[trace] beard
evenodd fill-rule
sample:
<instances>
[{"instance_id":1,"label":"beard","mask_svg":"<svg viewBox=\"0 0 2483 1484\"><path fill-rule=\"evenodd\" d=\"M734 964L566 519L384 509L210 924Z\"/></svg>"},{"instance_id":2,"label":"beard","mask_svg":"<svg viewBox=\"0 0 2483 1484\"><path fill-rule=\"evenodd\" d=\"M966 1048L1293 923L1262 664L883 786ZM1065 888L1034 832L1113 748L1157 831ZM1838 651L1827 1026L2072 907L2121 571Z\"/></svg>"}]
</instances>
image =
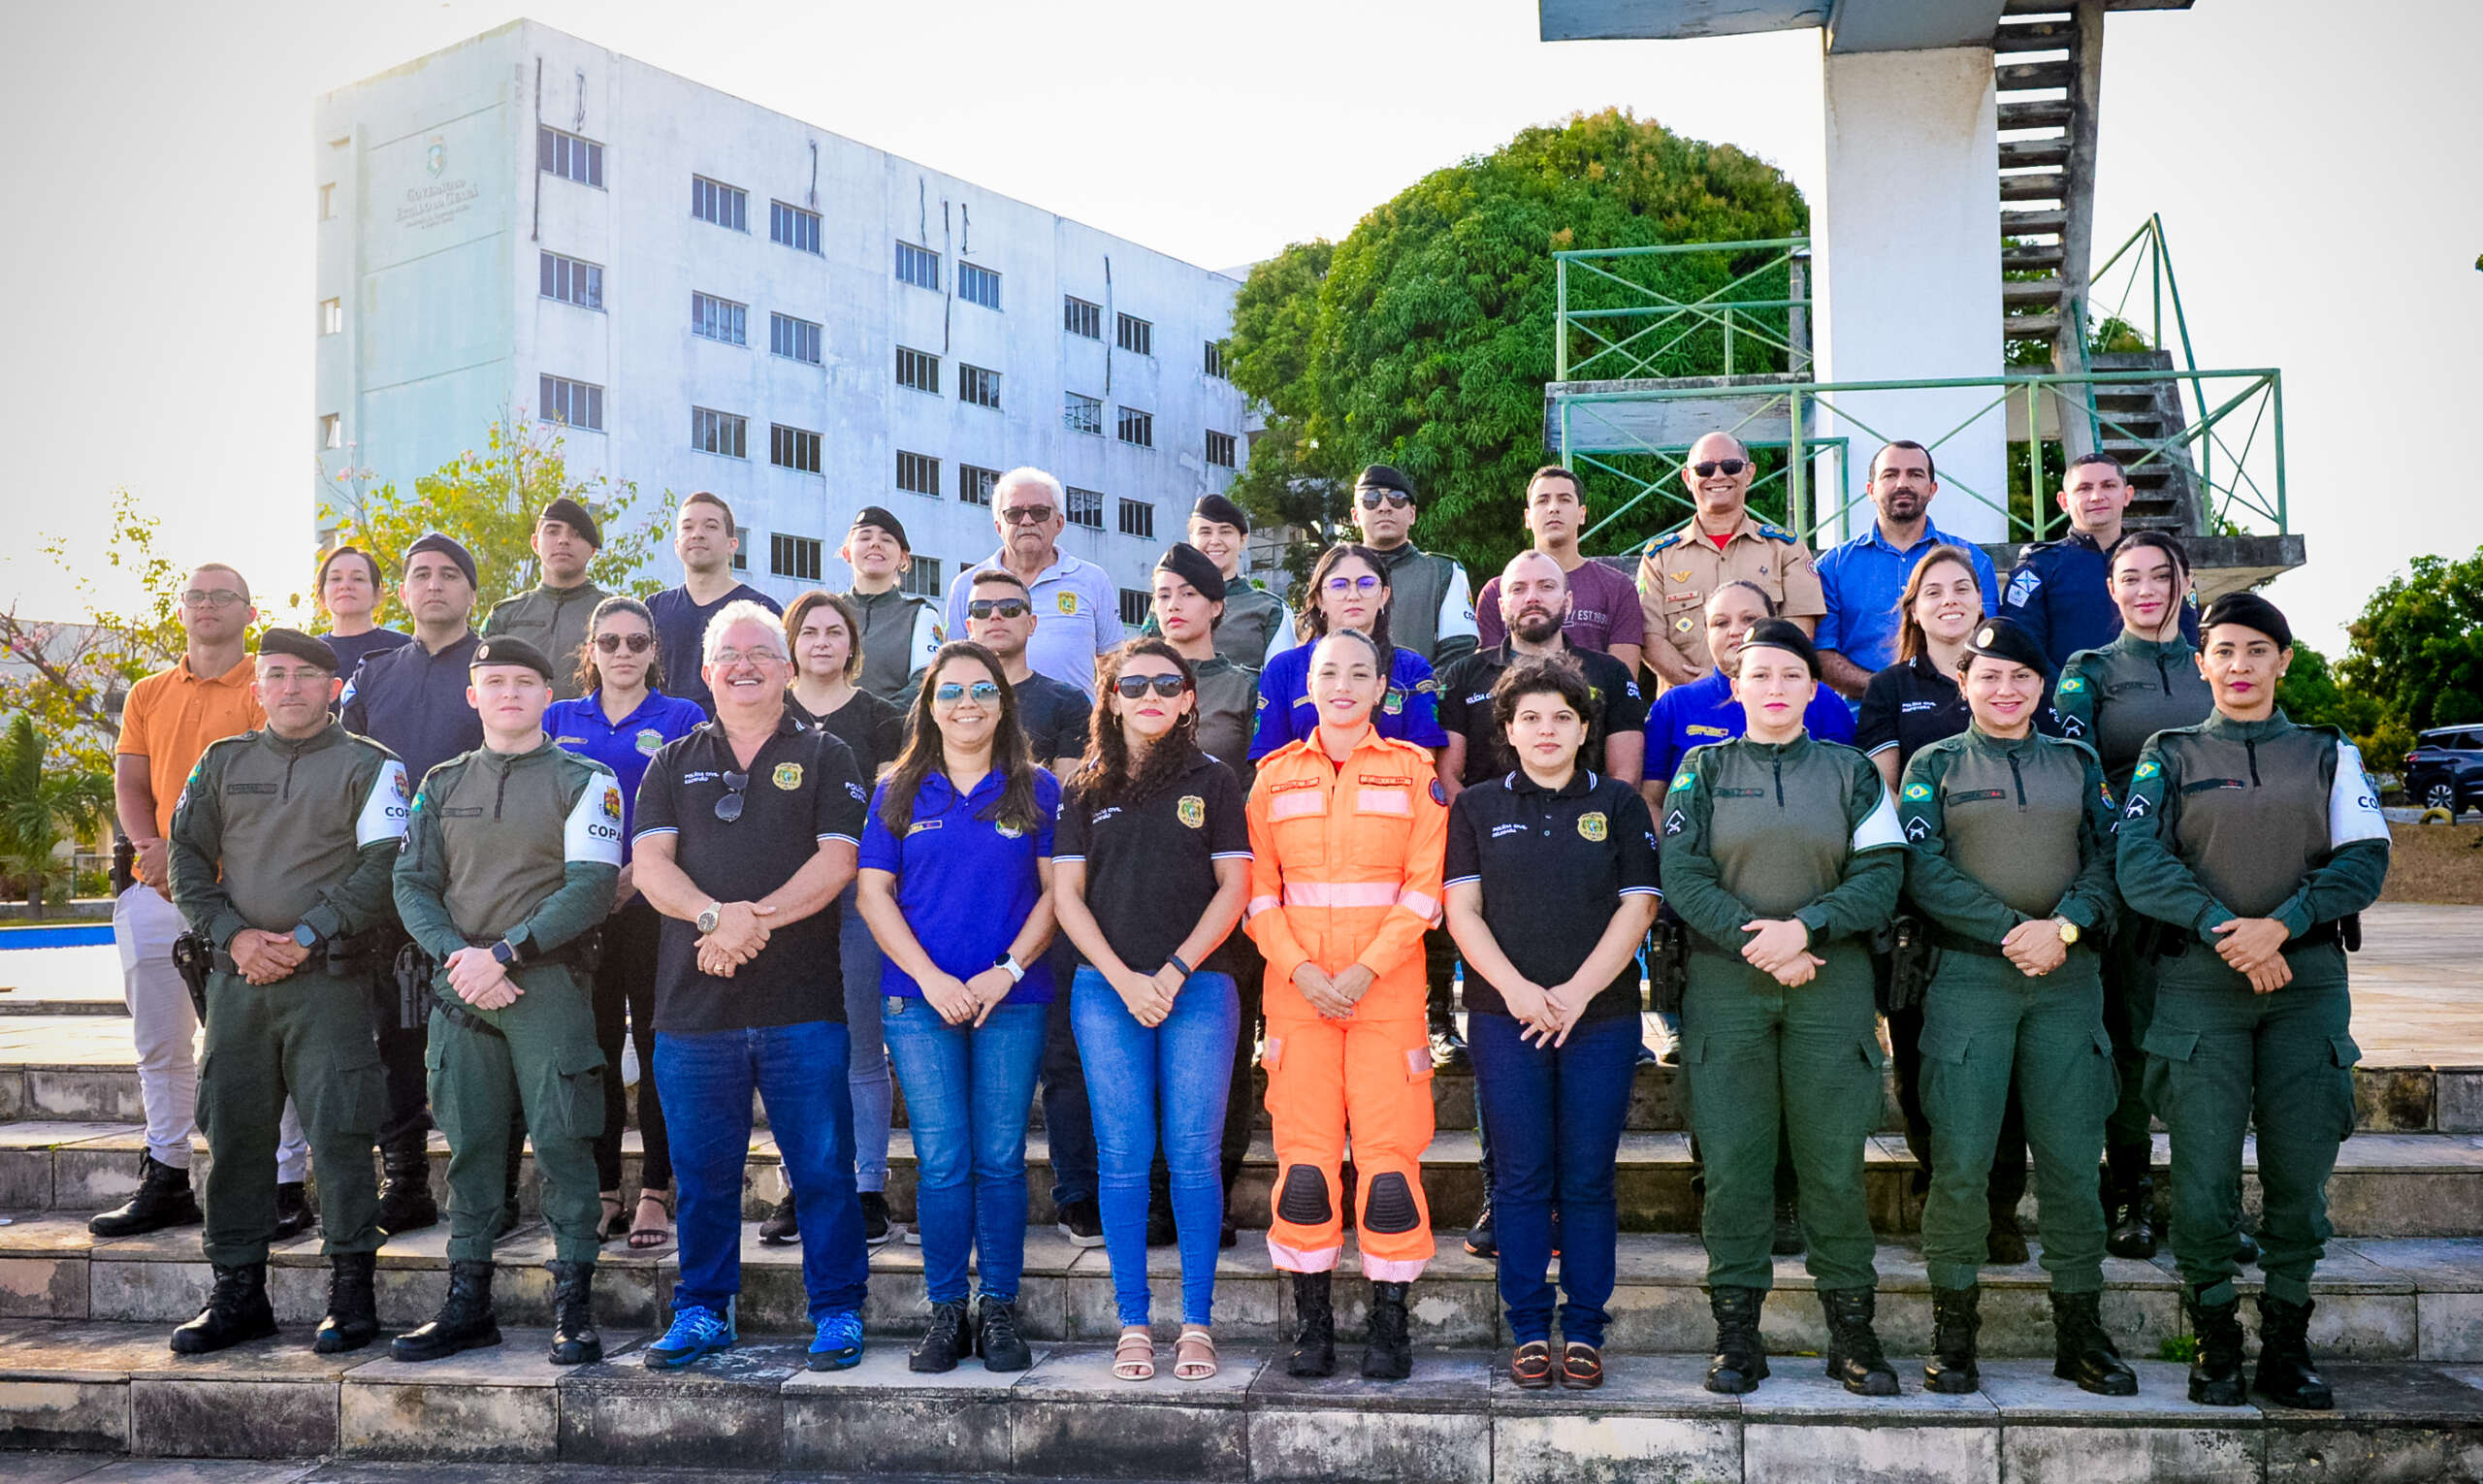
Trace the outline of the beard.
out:
<instances>
[{"instance_id":1,"label":"beard","mask_svg":"<svg viewBox=\"0 0 2483 1484\"><path fill-rule=\"evenodd\" d=\"M1522 615L1510 624L1510 632L1525 642L1531 644L1541 644L1549 641L1561 631L1562 624L1560 618L1538 611L1530 611Z\"/></svg>"}]
</instances>

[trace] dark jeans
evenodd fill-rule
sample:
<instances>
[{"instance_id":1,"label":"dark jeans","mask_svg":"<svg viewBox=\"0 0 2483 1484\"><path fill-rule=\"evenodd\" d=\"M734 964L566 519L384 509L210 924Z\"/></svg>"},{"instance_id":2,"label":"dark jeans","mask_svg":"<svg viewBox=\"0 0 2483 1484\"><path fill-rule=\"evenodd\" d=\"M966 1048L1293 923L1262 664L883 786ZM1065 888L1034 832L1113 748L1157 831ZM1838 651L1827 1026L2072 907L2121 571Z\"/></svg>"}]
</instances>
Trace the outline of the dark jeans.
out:
<instances>
[{"instance_id":1,"label":"dark jeans","mask_svg":"<svg viewBox=\"0 0 2483 1484\"><path fill-rule=\"evenodd\" d=\"M1051 1197L1055 1208L1097 1198L1097 1151L1087 1085L1072 1023L1070 988L1078 965L1064 936L1056 936L1048 952L1055 987L1044 1029L1041 1062L1042 1102L1053 1178Z\"/></svg>"},{"instance_id":2,"label":"dark jeans","mask_svg":"<svg viewBox=\"0 0 2483 1484\"><path fill-rule=\"evenodd\" d=\"M814 1325L833 1312L859 1312L868 1277L868 1255L855 1181L851 1105L845 1074L851 1049L844 1024L815 1020L791 1025L688 1034L657 1034L653 1061L667 1113L682 1120L673 1131L679 1167L678 1237L680 1273L673 1303L724 1311L740 1290L741 1197L752 1123L753 1092L764 1101L774 1139L795 1194L809 1315Z\"/></svg>"},{"instance_id":3,"label":"dark jeans","mask_svg":"<svg viewBox=\"0 0 2483 1484\"><path fill-rule=\"evenodd\" d=\"M632 1030L641 1054L639 1116L643 1146L642 1188L651 1191L668 1191L674 1183L670 1145L653 1067L655 967L661 918L641 895L621 908L605 924L602 956L592 983L597 1038L605 1059L603 1132L595 1143L595 1157L601 1190L621 1190L626 1096L621 1070L625 1036Z\"/></svg>"},{"instance_id":4,"label":"dark jeans","mask_svg":"<svg viewBox=\"0 0 2483 1484\"><path fill-rule=\"evenodd\" d=\"M1580 1021L1557 1049L1527 1045L1514 1016L1478 1013L1467 1017L1468 1044L1475 1062L1478 1113L1497 1153L1493 1206L1499 1248L1499 1287L1516 1343L1549 1339L1554 1289L1548 1278L1555 1210L1561 1222L1561 1330L1564 1340L1601 1346L1615 1276L1618 1227L1614 1162L1631 1093L1640 1027L1635 1016Z\"/></svg>"},{"instance_id":5,"label":"dark jeans","mask_svg":"<svg viewBox=\"0 0 2483 1484\"><path fill-rule=\"evenodd\" d=\"M982 1294L1000 1301L1015 1301L1022 1274L1027 1204L1025 1130L1046 1032L1047 1006L1004 1003L990 1011L983 1025L948 1025L924 999L889 996L884 1000L884 1035L905 1098L918 1164L917 1223L921 1238L926 1294L933 1304L965 1301L969 1254L978 1260Z\"/></svg>"}]
</instances>

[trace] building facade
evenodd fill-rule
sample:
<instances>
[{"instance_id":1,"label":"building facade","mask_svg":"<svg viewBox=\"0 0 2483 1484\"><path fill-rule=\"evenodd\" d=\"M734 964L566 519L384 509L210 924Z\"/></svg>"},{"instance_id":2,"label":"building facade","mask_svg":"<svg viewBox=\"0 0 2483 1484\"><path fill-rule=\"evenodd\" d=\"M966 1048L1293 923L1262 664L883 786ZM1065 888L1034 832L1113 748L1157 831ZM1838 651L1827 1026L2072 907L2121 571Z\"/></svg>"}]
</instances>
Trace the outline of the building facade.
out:
<instances>
[{"instance_id":1,"label":"building facade","mask_svg":"<svg viewBox=\"0 0 2483 1484\"><path fill-rule=\"evenodd\" d=\"M318 310L317 414L322 529L336 521L330 479L349 466L404 485L475 445L495 418L558 423L572 472L635 481L643 503L705 489L727 499L743 531L744 580L781 597L848 580L836 551L855 508L885 504L906 524L917 561L908 587L930 594L997 549L988 494L997 472L1028 463L1052 470L1070 490L1063 548L1106 565L1123 591L1124 620L1142 619L1148 570L1200 494L1225 489L1246 449L1244 398L1223 374L1221 347L1239 282L528 21L518 21L323 97L317 103ZM655 561L657 576L679 580L668 547Z\"/></svg>"}]
</instances>

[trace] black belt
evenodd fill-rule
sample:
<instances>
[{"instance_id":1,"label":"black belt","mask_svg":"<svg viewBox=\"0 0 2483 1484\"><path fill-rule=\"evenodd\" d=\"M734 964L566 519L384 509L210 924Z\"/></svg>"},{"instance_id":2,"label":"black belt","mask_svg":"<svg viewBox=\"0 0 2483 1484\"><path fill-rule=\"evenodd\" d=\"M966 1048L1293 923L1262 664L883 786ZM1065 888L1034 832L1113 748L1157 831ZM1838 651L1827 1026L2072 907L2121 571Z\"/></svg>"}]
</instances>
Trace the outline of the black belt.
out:
<instances>
[{"instance_id":1,"label":"black belt","mask_svg":"<svg viewBox=\"0 0 2483 1484\"><path fill-rule=\"evenodd\" d=\"M505 1040L505 1032L456 999L453 991L448 995L437 997L435 1001L435 1008L448 1019L469 1030Z\"/></svg>"},{"instance_id":2,"label":"black belt","mask_svg":"<svg viewBox=\"0 0 2483 1484\"><path fill-rule=\"evenodd\" d=\"M1958 933L1936 921L1929 921L1930 939L1939 948L1993 958L2002 958L2006 956L2002 947Z\"/></svg>"},{"instance_id":3,"label":"black belt","mask_svg":"<svg viewBox=\"0 0 2483 1484\"><path fill-rule=\"evenodd\" d=\"M335 952L322 948L311 950L304 961L287 975L287 979L322 970L335 975L347 974L371 954L361 952ZM245 973L226 949L219 948L212 951L212 966L217 972L236 977L242 977Z\"/></svg>"},{"instance_id":4,"label":"black belt","mask_svg":"<svg viewBox=\"0 0 2483 1484\"><path fill-rule=\"evenodd\" d=\"M2300 935L2287 941L2283 948L2286 952L2305 948L2339 944L2343 941L2342 919L2333 919L2315 923Z\"/></svg>"}]
</instances>

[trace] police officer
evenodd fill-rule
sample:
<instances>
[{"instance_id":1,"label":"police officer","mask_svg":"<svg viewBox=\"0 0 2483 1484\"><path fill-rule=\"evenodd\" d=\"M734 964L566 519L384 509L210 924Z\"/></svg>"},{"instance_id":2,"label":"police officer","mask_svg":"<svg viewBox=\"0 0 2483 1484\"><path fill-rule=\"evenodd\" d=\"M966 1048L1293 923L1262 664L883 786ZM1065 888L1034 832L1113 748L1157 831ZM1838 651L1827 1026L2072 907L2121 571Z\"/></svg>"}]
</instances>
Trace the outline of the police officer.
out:
<instances>
[{"instance_id":1,"label":"police officer","mask_svg":"<svg viewBox=\"0 0 2483 1484\"><path fill-rule=\"evenodd\" d=\"M1693 936L1682 1024L1693 1127L1706 1159L1706 1195L1702 1220L1718 1341L1705 1385L1720 1394L1747 1394L1769 1372L1759 1335L1760 1303L1772 1281L1773 1188L1780 1126L1790 1133L1809 1265L1830 1331L1827 1371L1856 1395L1894 1396L1900 1388L1873 1329L1876 1269L1863 1185L1865 1144L1882 1109L1882 1084L1867 936L1891 915L1902 880L1905 843L1890 797L1875 768L1859 751L1807 737L1801 717L1818 689L1818 662L1807 634L1790 620L1758 623L1737 654L1734 686L1748 718L1745 735L1693 750L1684 758L1663 801L1661 868L1665 894Z\"/></svg>"},{"instance_id":2,"label":"police officer","mask_svg":"<svg viewBox=\"0 0 2483 1484\"><path fill-rule=\"evenodd\" d=\"M2070 656L2054 687L2054 709L2063 735L2084 740L2098 754L2114 798L2126 798L2140 752L2157 731L2203 722L2213 710L2212 694L2197 661L2197 648L2181 630L2191 588L2186 555L2177 538L2157 531L2133 532L2112 549L2111 595L2121 628L2110 643ZM2154 998L2156 926L2144 916L2126 914L2109 943L2104 976L2106 1024L2113 1042L2121 1091L2106 1132L2108 1247L2116 1256L2144 1260L2156 1254L2151 1121L2145 1096L2144 1041ZM2245 1232L2240 1241L2241 1262L2256 1261L2256 1244Z\"/></svg>"},{"instance_id":3,"label":"police officer","mask_svg":"<svg viewBox=\"0 0 2483 1484\"><path fill-rule=\"evenodd\" d=\"M906 692L947 637L936 601L903 591L901 579L914 564L909 542L899 518L881 506L864 506L856 512L839 555L849 565L854 581L845 595L860 615L860 630L853 638L864 658L855 685L886 701Z\"/></svg>"},{"instance_id":4,"label":"police officer","mask_svg":"<svg viewBox=\"0 0 2483 1484\"><path fill-rule=\"evenodd\" d=\"M548 502L540 513L531 541L541 571L537 587L493 605L483 624L483 635L523 638L550 658L556 670L555 699L571 699L583 694L578 682L579 661L596 608L609 594L586 578L587 568L600 547L600 531L593 515L577 500L564 495Z\"/></svg>"},{"instance_id":5,"label":"police officer","mask_svg":"<svg viewBox=\"0 0 2483 1484\"><path fill-rule=\"evenodd\" d=\"M1978 1389L1979 1275L1990 1224L1986 1185L2013 1085L2016 1085L2035 1164L2056 1339L2055 1373L2097 1395L2135 1395L2138 1383L2099 1322L2105 1222L2093 1171L2113 1095L2113 1074L2103 1025L2098 945L2108 940L2117 912L2112 834L2115 813L2099 765L2085 746L2036 732L2048 680L2043 654L2018 625L1998 618L1981 624L1968 639L1958 677L1974 720L1966 732L1924 745L1906 767L1898 806L1910 847L1906 887L1939 952L1920 1020L1921 1101L1938 1134L1921 1231L1934 1302L1934 1348L1923 1369L1928 1390L1964 1395Z\"/></svg>"},{"instance_id":6,"label":"police officer","mask_svg":"<svg viewBox=\"0 0 2483 1484\"><path fill-rule=\"evenodd\" d=\"M1379 558L1379 573L1391 592L1390 618L1392 643L1414 652L1436 671L1479 645L1470 583L1462 567L1450 557L1421 551L1408 539L1417 515L1415 487L1401 470L1386 465L1370 465L1356 477L1352 517L1366 547Z\"/></svg>"},{"instance_id":7,"label":"police officer","mask_svg":"<svg viewBox=\"0 0 2483 1484\"><path fill-rule=\"evenodd\" d=\"M491 639L474 651L469 702L484 728L484 746L430 771L418 791L393 887L404 929L437 961L429 1052L432 1099L450 1145L450 1289L437 1317L393 1342L395 1359L419 1363L500 1341L491 1297L495 1229L505 1200L504 1174L513 1114L522 1108L543 1179L542 1210L554 1237L555 1313L552 1363L576 1365L601 1358L590 1307L599 1204L592 1146L603 1121L602 1071L579 941L609 915L615 898L624 814L618 779L604 764L556 747L539 726L551 698L552 665L540 651L521 639Z\"/></svg>"},{"instance_id":8,"label":"police officer","mask_svg":"<svg viewBox=\"0 0 2483 1484\"><path fill-rule=\"evenodd\" d=\"M1188 545L1202 554L1221 576L1226 593L1212 636L1214 655L1253 673L1264 668L1269 659L1295 644L1294 617L1281 597L1242 572L1249 526L1247 514L1224 495L1210 494L1199 498L1187 522ZM1141 629L1142 634L1173 637L1162 629L1160 616L1151 614Z\"/></svg>"},{"instance_id":9,"label":"police officer","mask_svg":"<svg viewBox=\"0 0 2483 1484\"><path fill-rule=\"evenodd\" d=\"M199 1111L214 1156L206 1182L206 1251L216 1277L207 1308L173 1334L172 1350L199 1354L276 1333L265 1286L269 1242L277 1213L274 1157L286 1097L293 1096L317 1155L325 1250L332 1264L329 1309L313 1342L321 1354L357 1350L375 1338L376 1191L370 1152L385 1092L365 987L381 928L393 920L389 880L406 822L408 787L403 764L379 745L347 732L329 714L339 686L333 650L313 636L280 627L263 633L252 689L269 721L265 728L210 744L190 776L171 824L169 856L175 900L193 931L214 945Z\"/></svg>"},{"instance_id":10,"label":"police officer","mask_svg":"<svg viewBox=\"0 0 2483 1484\"><path fill-rule=\"evenodd\" d=\"M1712 432L1693 442L1680 473L1696 508L1692 521L1643 547L1636 579L1645 627L1645 661L1664 688L1695 681L1715 667L1700 615L1710 597L1726 584L1744 580L1761 590L1780 615L1809 633L1827 607L1811 552L1797 534L1751 515L1747 500L1756 468L1745 445L1730 433Z\"/></svg>"},{"instance_id":11,"label":"police officer","mask_svg":"<svg viewBox=\"0 0 2483 1484\"><path fill-rule=\"evenodd\" d=\"M2000 613L2018 622L2033 636L2056 670L2076 652L2108 644L2120 627L2120 618L2108 588L2109 557L2124 533L2123 516L2133 495L2122 466L2111 455L2092 451L2071 462L2055 500L2070 522L2071 534L2057 540L2035 543L2025 549L2003 588ZM2196 636L2195 614L2184 608L2180 620L2184 633Z\"/></svg>"},{"instance_id":12,"label":"police officer","mask_svg":"<svg viewBox=\"0 0 2483 1484\"><path fill-rule=\"evenodd\" d=\"M2172 1241L2199 1350L2189 1377L2193 1403L2241 1405L2241 1335L2235 1291L2238 1186L2245 1132L2255 1123L2264 1194L2260 1361L2250 1388L2286 1407L2329 1408L2334 1400L2308 1356L2309 1280L2329 1233L2325 1191L2338 1146L2353 1125L2351 1009L2344 951L2359 939L2358 914L2376 899L2386 874L2391 835L2357 750L2335 727L2295 726L2275 706L2276 688L2293 656L2288 621L2269 600L2247 592L2220 596L2202 616L2201 670L2213 693L2214 713L2202 724L2160 731L2141 752L2118 833L2117 881L2130 909L2163 923L2154 1015L2145 1034L2149 1101L2172 1134Z\"/></svg>"}]
</instances>

